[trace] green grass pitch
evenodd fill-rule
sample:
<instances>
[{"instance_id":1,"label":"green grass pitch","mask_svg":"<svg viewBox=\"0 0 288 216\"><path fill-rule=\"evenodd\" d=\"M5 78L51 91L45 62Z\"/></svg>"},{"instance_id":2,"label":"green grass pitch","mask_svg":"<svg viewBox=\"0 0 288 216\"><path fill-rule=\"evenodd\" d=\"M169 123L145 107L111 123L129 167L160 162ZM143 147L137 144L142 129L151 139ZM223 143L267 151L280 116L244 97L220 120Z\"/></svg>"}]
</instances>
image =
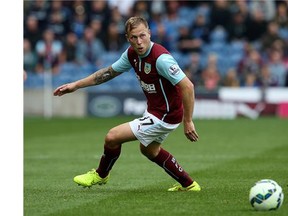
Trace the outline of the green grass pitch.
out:
<instances>
[{"instance_id":1,"label":"green grass pitch","mask_svg":"<svg viewBox=\"0 0 288 216\"><path fill-rule=\"evenodd\" d=\"M112 170L110 181L104 186L94 186L90 189L77 186L73 181L74 176L80 174L97 167L103 148L103 139L110 128L124 122L129 121L133 117L118 117L116 118L83 118L78 119L62 118L56 118L49 120L34 118L24 118L24 205L24 215L31 216L47 215L52 216L109 216L113 215L126 216L176 216L197 215L201 216L268 215L288 215L288 120L283 120L276 118L262 118L255 120L240 118L233 120L195 120L196 127L201 139L195 143L189 142L184 135L182 125L167 138L163 147L172 153L181 165L202 187L201 192L167 192L167 189L176 182L159 167L140 154L138 141L123 144L122 153ZM276 181L282 186L285 198L282 207L276 211L270 212L257 212L253 210L248 201L249 190L256 181L265 178L270 178Z\"/></svg>"}]
</instances>

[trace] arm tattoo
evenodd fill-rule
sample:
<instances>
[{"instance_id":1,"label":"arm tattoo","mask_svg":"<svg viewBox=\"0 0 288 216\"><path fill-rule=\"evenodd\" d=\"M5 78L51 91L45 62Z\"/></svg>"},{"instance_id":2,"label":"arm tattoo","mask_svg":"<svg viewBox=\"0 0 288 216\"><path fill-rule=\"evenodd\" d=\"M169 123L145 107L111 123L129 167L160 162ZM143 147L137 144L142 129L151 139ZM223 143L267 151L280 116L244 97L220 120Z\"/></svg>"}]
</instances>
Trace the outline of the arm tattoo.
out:
<instances>
[{"instance_id":1,"label":"arm tattoo","mask_svg":"<svg viewBox=\"0 0 288 216\"><path fill-rule=\"evenodd\" d=\"M113 70L111 66L109 67L103 68L99 70L94 73L94 77L95 85L99 85L100 84L108 81L119 75L121 73L118 73Z\"/></svg>"}]
</instances>

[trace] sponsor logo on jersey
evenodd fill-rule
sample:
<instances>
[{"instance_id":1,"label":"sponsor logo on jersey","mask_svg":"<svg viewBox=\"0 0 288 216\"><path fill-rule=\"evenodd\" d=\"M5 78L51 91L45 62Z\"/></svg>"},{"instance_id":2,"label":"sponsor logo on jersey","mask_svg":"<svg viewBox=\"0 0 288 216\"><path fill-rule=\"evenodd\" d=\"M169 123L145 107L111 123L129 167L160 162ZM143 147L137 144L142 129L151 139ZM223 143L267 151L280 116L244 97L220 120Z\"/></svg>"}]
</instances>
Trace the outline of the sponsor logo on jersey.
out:
<instances>
[{"instance_id":1,"label":"sponsor logo on jersey","mask_svg":"<svg viewBox=\"0 0 288 216\"><path fill-rule=\"evenodd\" d=\"M146 84L145 82L141 81L140 82L142 89L148 93L156 93L156 88L154 84Z\"/></svg>"},{"instance_id":2,"label":"sponsor logo on jersey","mask_svg":"<svg viewBox=\"0 0 288 216\"><path fill-rule=\"evenodd\" d=\"M149 74L151 71L151 64L145 62L144 68L144 72L147 74Z\"/></svg>"},{"instance_id":3,"label":"sponsor logo on jersey","mask_svg":"<svg viewBox=\"0 0 288 216\"><path fill-rule=\"evenodd\" d=\"M154 84L148 84L142 81L140 77L140 75L139 77L136 73L136 76L140 83L142 89L148 93L157 93L156 88Z\"/></svg>"},{"instance_id":4,"label":"sponsor logo on jersey","mask_svg":"<svg viewBox=\"0 0 288 216\"><path fill-rule=\"evenodd\" d=\"M169 71L172 75L176 75L179 74L180 70L179 66L176 64L174 64L169 67Z\"/></svg>"}]
</instances>

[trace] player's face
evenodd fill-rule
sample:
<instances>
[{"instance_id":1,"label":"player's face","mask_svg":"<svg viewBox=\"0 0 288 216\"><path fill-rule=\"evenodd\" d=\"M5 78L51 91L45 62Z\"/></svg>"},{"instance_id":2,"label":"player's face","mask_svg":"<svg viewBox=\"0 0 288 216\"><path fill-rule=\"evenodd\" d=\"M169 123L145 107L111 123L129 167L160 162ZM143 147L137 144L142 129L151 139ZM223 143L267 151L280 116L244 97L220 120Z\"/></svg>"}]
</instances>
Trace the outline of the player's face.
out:
<instances>
[{"instance_id":1,"label":"player's face","mask_svg":"<svg viewBox=\"0 0 288 216\"><path fill-rule=\"evenodd\" d=\"M140 25L130 31L130 33L128 33L127 38L130 44L134 49L138 55L143 55L149 49L150 45L150 39L151 33L150 35L150 30L146 28L144 24L140 24Z\"/></svg>"}]
</instances>

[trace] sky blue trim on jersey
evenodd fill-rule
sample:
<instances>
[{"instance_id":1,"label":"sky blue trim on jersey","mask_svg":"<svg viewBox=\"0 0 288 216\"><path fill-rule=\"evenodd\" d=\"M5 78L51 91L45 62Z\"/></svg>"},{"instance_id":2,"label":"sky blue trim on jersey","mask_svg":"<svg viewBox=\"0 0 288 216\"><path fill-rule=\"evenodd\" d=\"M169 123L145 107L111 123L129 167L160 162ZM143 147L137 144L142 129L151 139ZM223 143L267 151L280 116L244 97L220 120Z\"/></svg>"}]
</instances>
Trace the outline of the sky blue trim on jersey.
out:
<instances>
[{"instance_id":1,"label":"sky blue trim on jersey","mask_svg":"<svg viewBox=\"0 0 288 216\"><path fill-rule=\"evenodd\" d=\"M112 68L114 71L122 73L123 72L128 72L132 67L129 61L128 56L128 49L125 49L127 50L123 52L121 56L117 61L112 64Z\"/></svg>"},{"instance_id":2,"label":"sky blue trim on jersey","mask_svg":"<svg viewBox=\"0 0 288 216\"><path fill-rule=\"evenodd\" d=\"M165 92L163 86L161 78L160 77L159 82L164 98L166 103L166 107L167 111L164 115L161 120L164 121L165 117L170 110L170 109L167 97Z\"/></svg>"},{"instance_id":3,"label":"sky blue trim on jersey","mask_svg":"<svg viewBox=\"0 0 288 216\"><path fill-rule=\"evenodd\" d=\"M181 81L186 75L185 74L179 66L175 59L169 54L163 54L159 56L156 62L156 66L158 73L167 79L174 85L175 85Z\"/></svg>"},{"instance_id":4,"label":"sky blue trim on jersey","mask_svg":"<svg viewBox=\"0 0 288 216\"><path fill-rule=\"evenodd\" d=\"M143 58L148 56L149 55L154 44L155 43L151 41L149 49L142 55L139 55L140 58Z\"/></svg>"},{"instance_id":5,"label":"sky blue trim on jersey","mask_svg":"<svg viewBox=\"0 0 288 216\"><path fill-rule=\"evenodd\" d=\"M121 72L120 73L129 71L132 67L129 61L128 56L128 49L126 49L122 54L120 58L115 62L112 65L112 69L117 72ZM144 55L138 57L143 58L149 55L151 51L152 47L155 44L151 41L150 47L149 48Z\"/></svg>"}]
</instances>

